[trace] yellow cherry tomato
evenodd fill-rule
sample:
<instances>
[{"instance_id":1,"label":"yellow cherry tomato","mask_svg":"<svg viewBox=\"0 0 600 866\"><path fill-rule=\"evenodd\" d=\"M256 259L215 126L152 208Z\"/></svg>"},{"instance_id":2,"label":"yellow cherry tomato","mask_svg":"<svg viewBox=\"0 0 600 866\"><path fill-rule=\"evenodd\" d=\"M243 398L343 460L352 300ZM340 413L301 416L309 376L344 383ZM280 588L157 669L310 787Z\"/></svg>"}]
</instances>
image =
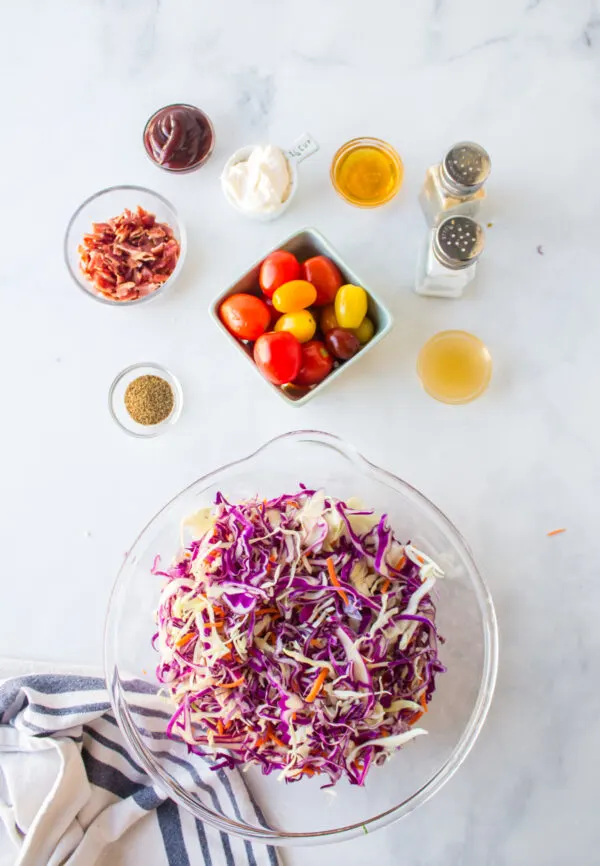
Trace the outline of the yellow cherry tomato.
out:
<instances>
[{"instance_id":1,"label":"yellow cherry tomato","mask_svg":"<svg viewBox=\"0 0 600 866\"><path fill-rule=\"evenodd\" d=\"M313 304L317 296L316 288L310 283L304 280L292 280L280 286L274 293L272 297L273 305L277 311L284 313L296 312L303 310Z\"/></svg>"},{"instance_id":2,"label":"yellow cherry tomato","mask_svg":"<svg viewBox=\"0 0 600 866\"><path fill-rule=\"evenodd\" d=\"M322 308L320 319L320 326L323 333L324 334L333 329L339 327L339 324L336 317L334 305L333 304L329 304Z\"/></svg>"},{"instance_id":3,"label":"yellow cherry tomato","mask_svg":"<svg viewBox=\"0 0 600 866\"><path fill-rule=\"evenodd\" d=\"M364 345L370 341L374 334L374 324L366 315L361 324L357 328L351 329L361 344Z\"/></svg>"},{"instance_id":4,"label":"yellow cherry tomato","mask_svg":"<svg viewBox=\"0 0 600 866\"><path fill-rule=\"evenodd\" d=\"M280 317L275 324L274 331L288 331L296 337L299 342L304 343L310 341L314 336L316 329L316 322L312 314L307 309L285 314Z\"/></svg>"},{"instance_id":5,"label":"yellow cherry tomato","mask_svg":"<svg viewBox=\"0 0 600 866\"><path fill-rule=\"evenodd\" d=\"M341 287L338 291L335 298L335 313L340 327L348 329L358 328L367 313L367 294L363 288L350 284Z\"/></svg>"}]
</instances>

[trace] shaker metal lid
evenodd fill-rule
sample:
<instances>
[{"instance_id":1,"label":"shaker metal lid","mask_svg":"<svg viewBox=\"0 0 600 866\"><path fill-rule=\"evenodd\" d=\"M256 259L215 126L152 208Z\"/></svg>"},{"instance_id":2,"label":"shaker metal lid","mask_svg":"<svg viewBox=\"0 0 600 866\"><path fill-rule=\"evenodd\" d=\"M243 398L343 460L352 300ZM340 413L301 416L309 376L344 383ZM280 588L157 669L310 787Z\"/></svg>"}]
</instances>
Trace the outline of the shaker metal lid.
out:
<instances>
[{"instance_id":1,"label":"shaker metal lid","mask_svg":"<svg viewBox=\"0 0 600 866\"><path fill-rule=\"evenodd\" d=\"M439 224L434 233L433 244L433 252L440 263L451 269L457 270L467 267L476 261L483 250L485 241L483 229L475 220L465 216L455 216L448 218Z\"/></svg>"},{"instance_id":2,"label":"shaker metal lid","mask_svg":"<svg viewBox=\"0 0 600 866\"><path fill-rule=\"evenodd\" d=\"M491 160L484 148L473 142L461 142L454 145L446 154L442 163L442 176L447 186L460 193L477 191L486 181L491 170Z\"/></svg>"}]
</instances>

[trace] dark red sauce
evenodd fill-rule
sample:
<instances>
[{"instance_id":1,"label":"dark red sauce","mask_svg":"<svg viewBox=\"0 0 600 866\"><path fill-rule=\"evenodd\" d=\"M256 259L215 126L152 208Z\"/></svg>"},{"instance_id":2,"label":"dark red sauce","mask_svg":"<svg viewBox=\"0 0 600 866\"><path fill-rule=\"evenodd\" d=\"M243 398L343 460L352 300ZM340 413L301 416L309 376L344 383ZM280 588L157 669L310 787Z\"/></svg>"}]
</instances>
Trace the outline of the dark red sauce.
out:
<instances>
[{"instance_id":1,"label":"dark red sauce","mask_svg":"<svg viewBox=\"0 0 600 866\"><path fill-rule=\"evenodd\" d=\"M171 171L187 171L197 168L207 160L213 150L214 142L214 131L210 120L201 110L193 106L184 104L174 104L159 110L149 120L144 131L144 145L149 156L158 166Z\"/></svg>"}]
</instances>

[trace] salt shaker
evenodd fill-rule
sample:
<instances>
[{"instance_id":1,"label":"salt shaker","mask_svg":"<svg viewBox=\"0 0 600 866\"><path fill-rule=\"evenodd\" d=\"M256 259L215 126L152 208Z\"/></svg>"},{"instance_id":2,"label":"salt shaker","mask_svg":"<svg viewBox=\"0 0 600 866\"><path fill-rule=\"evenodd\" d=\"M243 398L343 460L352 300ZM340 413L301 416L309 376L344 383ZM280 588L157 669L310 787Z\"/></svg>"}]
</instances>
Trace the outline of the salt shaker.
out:
<instances>
[{"instance_id":1,"label":"salt shaker","mask_svg":"<svg viewBox=\"0 0 600 866\"><path fill-rule=\"evenodd\" d=\"M429 168L419 198L422 209L429 225L434 225L448 216L461 215L472 217L476 216L486 195L484 186L491 169L491 161L487 152L479 145L473 142L460 142L451 148L440 163Z\"/></svg>"},{"instance_id":2,"label":"salt shaker","mask_svg":"<svg viewBox=\"0 0 600 866\"><path fill-rule=\"evenodd\" d=\"M419 261L416 279L415 290L418 294L441 297L456 298L462 295L465 288L475 275L477 261L484 247L484 234L482 228L475 220L465 216L449 217L429 231Z\"/></svg>"}]
</instances>

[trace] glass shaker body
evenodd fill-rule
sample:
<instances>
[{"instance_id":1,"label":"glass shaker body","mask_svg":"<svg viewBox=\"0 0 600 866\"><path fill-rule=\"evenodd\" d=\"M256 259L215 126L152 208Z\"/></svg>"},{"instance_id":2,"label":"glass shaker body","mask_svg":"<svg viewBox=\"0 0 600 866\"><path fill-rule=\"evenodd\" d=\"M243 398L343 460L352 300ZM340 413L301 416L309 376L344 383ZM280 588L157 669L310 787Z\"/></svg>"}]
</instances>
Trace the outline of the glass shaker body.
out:
<instances>
[{"instance_id":1,"label":"glass shaker body","mask_svg":"<svg viewBox=\"0 0 600 866\"><path fill-rule=\"evenodd\" d=\"M462 296L465 288L474 278L476 271L476 264L484 245L483 230L471 217L449 217L428 232L419 257L415 285L416 293L428 296L455 298Z\"/></svg>"},{"instance_id":2,"label":"glass shaker body","mask_svg":"<svg viewBox=\"0 0 600 866\"><path fill-rule=\"evenodd\" d=\"M473 142L460 142L450 149L439 164L429 167L419 197L420 204L428 224L432 227L448 217L461 215L473 218L477 215L486 196L484 186L491 169L491 162L488 154L481 146Z\"/></svg>"},{"instance_id":3,"label":"glass shaker body","mask_svg":"<svg viewBox=\"0 0 600 866\"><path fill-rule=\"evenodd\" d=\"M442 182L441 168L439 164L430 167L427 171L424 183L419 196L419 201L428 225L432 226L449 216L461 215L468 216L472 218L476 217L486 196L486 192L484 188L463 196L459 196L448 191Z\"/></svg>"}]
</instances>

